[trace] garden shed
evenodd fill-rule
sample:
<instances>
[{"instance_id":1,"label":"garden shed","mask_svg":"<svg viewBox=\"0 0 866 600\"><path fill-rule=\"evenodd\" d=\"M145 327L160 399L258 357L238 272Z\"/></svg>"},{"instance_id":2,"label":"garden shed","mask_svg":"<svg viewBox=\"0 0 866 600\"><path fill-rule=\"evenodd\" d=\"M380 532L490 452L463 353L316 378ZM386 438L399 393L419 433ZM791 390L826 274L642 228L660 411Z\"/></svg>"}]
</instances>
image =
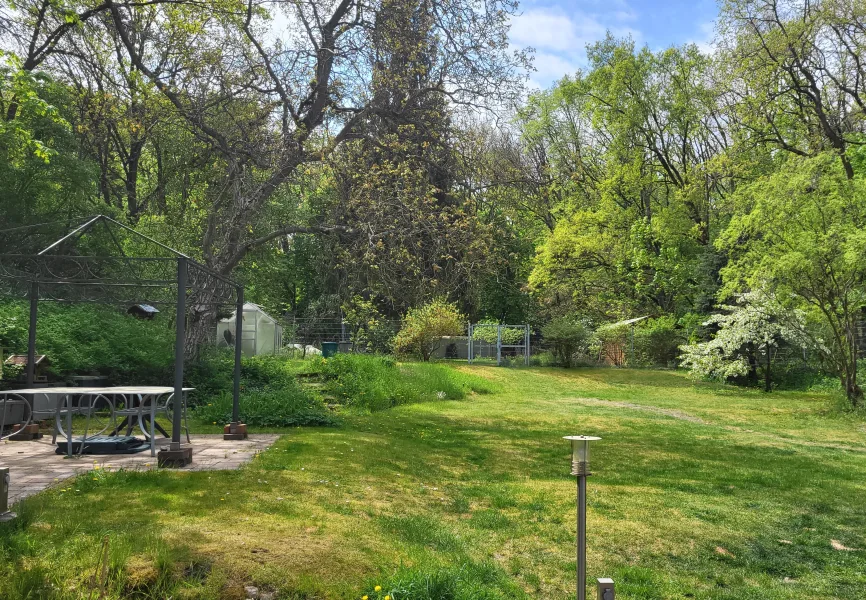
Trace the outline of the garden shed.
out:
<instances>
[{"instance_id":1,"label":"garden shed","mask_svg":"<svg viewBox=\"0 0 866 600\"><path fill-rule=\"evenodd\" d=\"M243 355L250 356L278 353L282 347L283 328L276 320L265 312L259 305L252 303L244 303L243 310L241 336L241 347ZM221 320L217 323L216 336L216 343L218 347L234 347L237 333L236 317L234 313L231 317Z\"/></svg>"}]
</instances>

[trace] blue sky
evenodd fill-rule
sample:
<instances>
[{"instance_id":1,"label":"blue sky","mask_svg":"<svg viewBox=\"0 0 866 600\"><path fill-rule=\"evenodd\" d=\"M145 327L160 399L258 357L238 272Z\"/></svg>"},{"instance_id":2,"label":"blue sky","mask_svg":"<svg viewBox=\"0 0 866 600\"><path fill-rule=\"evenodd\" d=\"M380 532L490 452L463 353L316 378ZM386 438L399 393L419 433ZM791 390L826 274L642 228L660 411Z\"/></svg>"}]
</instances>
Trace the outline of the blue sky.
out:
<instances>
[{"instance_id":1,"label":"blue sky","mask_svg":"<svg viewBox=\"0 0 866 600\"><path fill-rule=\"evenodd\" d=\"M572 73L586 64L585 46L604 37L607 30L619 37L631 36L639 46L647 45L654 50L691 42L708 49L713 37L713 26L718 10L715 0L521 0L520 14L513 19L510 37L514 47L535 47L535 72L530 75L531 86L546 88L564 75Z\"/></svg>"}]
</instances>

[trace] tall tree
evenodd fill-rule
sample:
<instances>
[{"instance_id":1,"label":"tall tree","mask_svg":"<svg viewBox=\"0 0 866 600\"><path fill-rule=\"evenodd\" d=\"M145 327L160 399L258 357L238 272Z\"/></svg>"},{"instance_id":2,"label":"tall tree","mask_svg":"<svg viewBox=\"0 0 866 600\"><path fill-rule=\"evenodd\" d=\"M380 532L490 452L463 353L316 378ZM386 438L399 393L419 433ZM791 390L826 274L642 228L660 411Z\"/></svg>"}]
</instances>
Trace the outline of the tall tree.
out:
<instances>
[{"instance_id":1,"label":"tall tree","mask_svg":"<svg viewBox=\"0 0 866 600\"><path fill-rule=\"evenodd\" d=\"M769 144L799 156L812 156L825 151L834 151L843 165L847 178L854 178L854 170L847 152L849 147L863 143L866 107L866 63L862 60L866 49L866 12L861 3L842 0L726 0L721 4L720 27L721 64L727 67L727 100L730 116L736 123L744 140L754 145Z\"/></svg>"},{"instance_id":2,"label":"tall tree","mask_svg":"<svg viewBox=\"0 0 866 600\"><path fill-rule=\"evenodd\" d=\"M806 319L802 333L821 354L838 377L850 401L856 406L863 401L863 393L858 380L858 326L866 300L866 186L860 177L850 181L835 152L826 152L813 158L792 157L775 173L742 187L738 194L741 209L719 240L720 247L730 254L731 260L723 271L725 282L724 294L767 287L775 292L775 296L792 314L805 313Z\"/></svg>"}]
</instances>

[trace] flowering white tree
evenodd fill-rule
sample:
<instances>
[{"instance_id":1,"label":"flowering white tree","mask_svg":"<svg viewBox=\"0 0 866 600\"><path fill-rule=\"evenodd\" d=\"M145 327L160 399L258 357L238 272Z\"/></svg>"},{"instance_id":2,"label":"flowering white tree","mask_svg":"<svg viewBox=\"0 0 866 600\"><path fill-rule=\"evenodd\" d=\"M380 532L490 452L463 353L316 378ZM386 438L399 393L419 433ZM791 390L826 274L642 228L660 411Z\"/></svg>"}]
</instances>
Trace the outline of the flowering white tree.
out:
<instances>
[{"instance_id":1,"label":"flowering white tree","mask_svg":"<svg viewBox=\"0 0 866 600\"><path fill-rule=\"evenodd\" d=\"M760 353L764 355L765 362L764 367L765 391L770 391L771 384L770 371L773 350L783 340L805 346L807 341L804 335L805 319L801 312L783 308L772 295L762 289L737 296L737 305L722 305L723 313L714 314L705 322L705 326L717 325L720 329L710 341L681 346L681 364L696 376L723 380L746 375L754 370L755 364L751 358Z\"/></svg>"}]
</instances>

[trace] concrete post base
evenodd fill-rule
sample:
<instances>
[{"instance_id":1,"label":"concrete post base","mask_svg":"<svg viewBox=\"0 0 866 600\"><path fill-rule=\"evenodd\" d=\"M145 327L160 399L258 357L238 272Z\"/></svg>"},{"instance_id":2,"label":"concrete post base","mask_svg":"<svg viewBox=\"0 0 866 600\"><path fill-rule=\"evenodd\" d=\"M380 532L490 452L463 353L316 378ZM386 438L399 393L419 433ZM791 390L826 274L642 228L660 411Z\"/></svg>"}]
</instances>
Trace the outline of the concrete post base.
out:
<instances>
[{"instance_id":1,"label":"concrete post base","mask_svg":"<svg viewBox=\"0 0 866 600\"><path fill-rule=\"evenodd\" d=\"M248 437L246 424L240 423L231 423L224 426L224 440L242 440Z\"/></svg>"},{"instance_id":2,"label":"concrete post base","mask_svg":"<svg viewBox=\"0 0 866 600\"><path fill-rule=\"evenodd\" d=\"M192 446L182 446L176 449L166 448L161 449L157 454L158 466L161 468L181 468L187 466L192 463Z\"/></svg>"}]
</instances>

